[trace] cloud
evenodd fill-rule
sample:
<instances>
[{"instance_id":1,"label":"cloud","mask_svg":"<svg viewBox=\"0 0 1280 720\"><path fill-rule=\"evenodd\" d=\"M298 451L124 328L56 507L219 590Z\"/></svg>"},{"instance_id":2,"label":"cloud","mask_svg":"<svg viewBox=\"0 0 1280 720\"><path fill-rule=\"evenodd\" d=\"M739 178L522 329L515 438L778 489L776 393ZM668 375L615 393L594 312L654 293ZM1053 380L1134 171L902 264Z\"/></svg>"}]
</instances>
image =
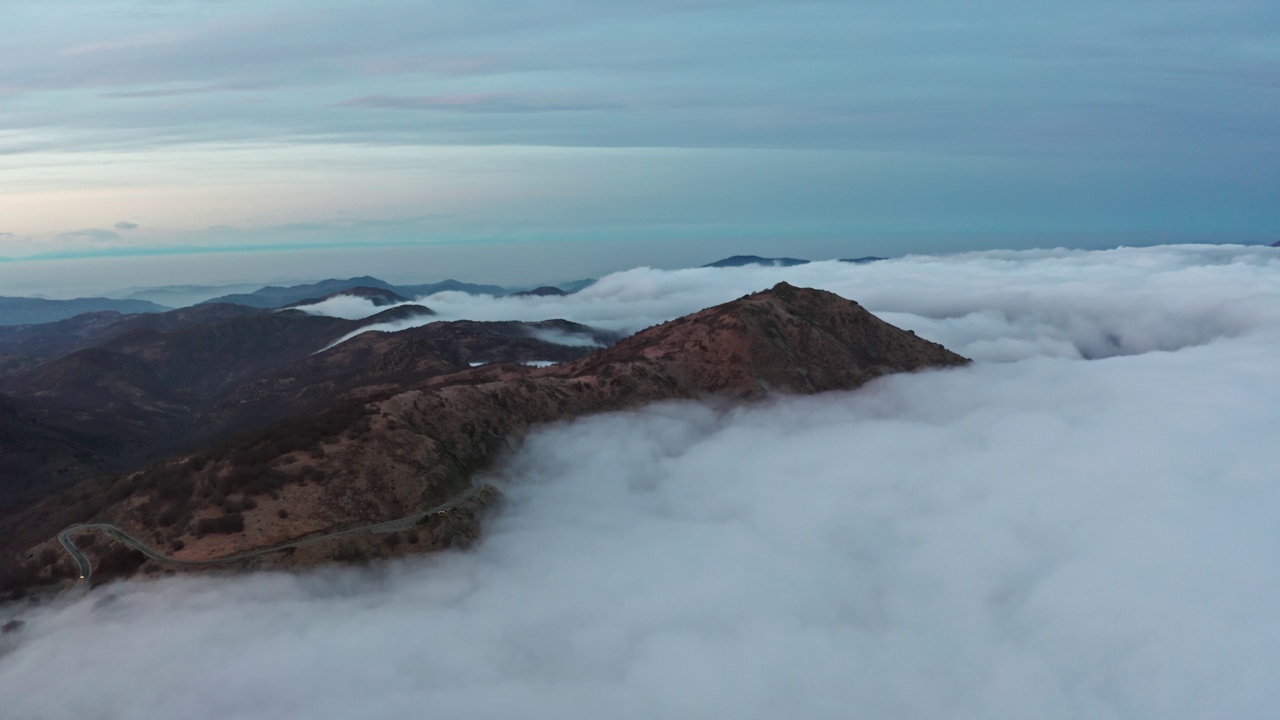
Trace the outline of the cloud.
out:
<instances>
[{"instance_id":1,"label":"cloud","mask_svg":"<svg viewBox=\"0 0 1280 720\"><path fill-rule=\"evenodd\" d=\"M0 87L22 98L0 120L0 151L32 156L57 188L70 189L101 168L87 151L127 152L139 188L196 188L222 176L232 188L264 183L253 153L228 152L231 146L298 149L305 158L295 167L314 191L281 177L261 185L250 214L241 202L212 203L199 224L244 223L248 217L318 219L331 209L285 207L322 191L332 171L323 149L555 148L546 155L577 163L575 148L641 148L647 151L601 167L580 165L543 181L514 154L502 159L502 170L525 180L526 194L561 208L553 225L534 208L497 230L486 217L467 220L466 234L505 238L537 228L552 236L642 237L604 214L612 203L656 225L721 238L787 232L776 226L805 223L827 238L951 230L968 233L1102 232L1174 239L1252 240L1276 228L1279 138L1275 129L1269 5L1191 0L1153 14L1141 4L1086 2L1034 7L1005 2L941 3L741 2L539 3L537 10L506 0L327 2L300 13L291 2L150 3L147 13L109 10L89 20L61 3L17 0L12 42L0 49ZM725 167L727 178L707 177L709 149L772 151L761 168ZM411 213L427 197L447 208L448 194L421 188L385 194L377 208L388 217ZM195 147L212 148L229 168L225 177L183 157ZM494 165L477 150L457 175L493 173ZM137 213L160 218L172 204L154 199ZM581 184L614 191L603 203ZM412 166L425 177L438 162Z\"/></svg>"},{"instance_id":2,"label":"cloud","mask_svg":"<svg viewBox=\"0 0 1280 720\"><path fill-rule=\"evenodd\" d=\"M116 584L70 606L5 608L28 622L20 632L1 637L0 694L15 717L402 717L428 709L443 717L1159 718L1274 717L1280 709L1279 537L1275 531L1280 414L1280 323L1274 261L1252 252L1156 249L1105 254L1053 253L920 258L894 272L893 289L856 275L856 284L921 311L950 305L953 316L1003 317L1006 330L1041 329L1045 349L1076 324L1122 329L1129 354L1088 361L1048 350L1016 361L882 379L856 392L773 400L736 410L677 402L540 429L491 474L509 498L476 549L355 569L167 579ZM1204 342L1148 353L1137 329L1197 317ZM608 292L631 297L643 312L671 283L639 272ZM965 321L948 328L960 346L990 341L989 324ZM1063 319L1051 318L1042 302L1057 301ZM1111 317L1093 314L1102 297Z\"/></svg>"},{"instance_id":3,"label":"cloud","mask_svg":"<svg viewBox=\"0 0 1280 720\"><path fill-rule=\"evenodd\" d=\"M334 2L301 14L284 2L206 4L198 12L178 6L156 15L111 14L94 29L62 9L26 0L28 11L18 18L43 44L15 46L0 68L0 84L50 96L44 125L116 129L122 123L163 142L183 142L215 118L245 139L297 134L400 143L416 122L390 113L352 114L317 106L318 89L351 105L520 114L551 108L576 109L610 93L627 109L602 128L500 122L464 130L465 142L484 144L518 141L561 145L806 147L1008 153L1108 159L1108 151L1194 158L1192 147L1168 142L1176 137L1231 149L1233 161L1257 143L1274 148L1269 119L1250 99L1271 93L1265 60L1267 7L1259 3L1188 2L1160 15L1095 1L1035 10L989 2L976 11L933 2L880 8L829 2L673 3L553 3L536 11L508 2ZM273 112L247 114L213 96L194 110L156 107L142 115L125 103L93 103L106 97L159 98L243 85L247 78L272 89ZM496 99L468 106L439 101L466 94L507 98L529 93L551 99L532 103ZM437 128L417 129L416 142L441 143ZM95 112L67 112L72 104L93 107Z\"/></svg>"},{"instance_id":4,"label":"cloud","mask_svg":"<svg viewBox=\"0 0 1280 720\"><path fill-rule=\"evenodd\" d=\"M59 234L58 240L73 242L83 241L100 242L108 242L120 240L120 235L109 230L92 228Z\"/></svg>"},{"instance_id":5,"label":"cloud","mask_svg":"<svg viewBox=\"0 0 1280 720\"><path fill-rule=\"evenodd\" d=\"M702 268L679 270L635 269L609 275L579 293L560 297L478 297L455 292L417 299L440 313L430 320L565 319L628 333L760 290L783 280L799 286L824 288L857 301L889 320L976 359L1010 361L1039 356L1098 358L1201 345L1219 337L1243 334L1280 317L1280 304L1257 303L1258 296L1280 295L1280 255L1270 248L1238 246L1163 246L1096 251L1049 250L976 252L952 256L913 256L863 265L830 261L792 267ZM340 307L322 304L306 308L310 312L355 318L381 311L366 300L352 298ZM392 330L423 324L421 319L373 327ZM1082 286L1095 289L1093 294L1079 292Z\"/></svg>"},{"instance_id":6,"label":"cloud","mask_svg":"<svg viewBox=\"0 0 1280 720\"><path fill-rule=\"evenodd\" d=\"M111 99L139 99L168 97L184 95L195 95L253 89L252 85L229 83L218 83L203 86L179 88L159 88L131 91L119 91L100 93L99 97Z\"/></svg>"},{"instance_id":7,"label":"cloud","mask_svg":"<svg viewBox=\"0 0 1280 720\"><path fill-rule=\"evenodd\" d=\"M367 309L374 306L368 299L349 294L339 294L319 302L291 309L314 315L321 315L351 319L361 319L373 314ZM419 304L412 301L380 306L379 311L387 310L404 305ZM368 326L372 329L383 329L381 324ZM405 327L415 327L427 322L419 322ZM429 318L435 316L424 316Z\"/></svg>"},{"instance_id":8,"label":"cloud","mask_svg":"<svg viewBox=\"0 0 1280 720\"><path fill-rule=\"evenodd\" d=\"M535 339L554 344L578 347L601 347L602 343L597 338L587 335L555 329L540 329L532 331L532 335Z\"/></svg>"},{"instance_id":9,"label":"cloud","mask_svg":"<svg viewBox=\"0 0 1280 720\"><path fill-rule=\"evenodd\" d=\"M120 230L131 230L136 229L140 226L135 223L126 221L117 222L113 227Z\"/></svg>"},{"instance_id":10,"label":"cloud","mask_svg":"<svg viewBox=\"0 0 1280 720\"><path fill-rule=\"evenodd\" d=\"M554 112L613 109L622 108L618 103L513 94L459 94L409 97L382 95L371 95L355 98L337 103L338 107L359 107L383 109L416 110L430 110L452 112L507 113Z\"/></svg>"}]
</instances>

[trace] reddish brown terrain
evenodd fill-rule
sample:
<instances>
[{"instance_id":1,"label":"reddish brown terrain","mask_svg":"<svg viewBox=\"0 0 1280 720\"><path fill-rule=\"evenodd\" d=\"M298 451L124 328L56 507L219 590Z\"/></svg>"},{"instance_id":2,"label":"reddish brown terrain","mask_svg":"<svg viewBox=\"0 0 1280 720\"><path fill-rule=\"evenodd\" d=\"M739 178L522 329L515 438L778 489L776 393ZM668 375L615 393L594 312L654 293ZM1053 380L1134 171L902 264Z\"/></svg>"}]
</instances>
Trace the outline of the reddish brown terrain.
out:
<instances>
[{"instance_id":1,"label":"reddish brown terrain","mask_svg":"<svg viewBox=\"0 0 1280 720\"><path fill-rule=\"evenodd\" d=\"M429 365L429 378L409 382L391 373L380 375L387 382L353 383L335 371L333 401L323 410L298 415L137 473L84 483L4 522L23 567L16 570L25 583L72 573L52 539L62 526L91 519L114 524L148 544L183 559L204 559L279 544L301 537L408 516L459 495L533 425L670 399L717 397L748 400L773 392L808 393L856 388L884 374L963 365L967 359L880 320L855 303L826 292L783 285L649 329L589 356L544 368L499 363L436 375L450 364L431 365L445 353L398 333L353 340L328 352L362 357L361 368ZM267 556L255 562L282 565L387 555L466 542L478 535L479 507L492 500L492 491L408 531L384 536L350 537ZM162 569L152 561L120 559L118 550L105 549L98 561L125 571ZM286 375L258 381L266 397L292 385Z\"/></svg>"},{"instance_id":2,"label":"reddish brown terrain","mask_svg":"<svg viewBox=\"0 0 1280 720\"><path fill-rule=\"evenodd\" d=\"M431 316L429 308L404 304L360 321L310 315L296 310L270 311L231 305L204 305L171 312L132 316L98 313L49 324L0 328L0 352L9 362L0 368L0 518L83 479L97 475L136 471L155 461L242 432L259 429L271 421L403 387L435 375L459 371L477 362L575 359L592 351L590 347L571 347L538 340L536 334L549 331L590 336L605 344L617 338L566 321L477 323L473 322L432 323L396 333L366 332L330 348L326 347L367 325Z\"/></svg>"}]
</instances>

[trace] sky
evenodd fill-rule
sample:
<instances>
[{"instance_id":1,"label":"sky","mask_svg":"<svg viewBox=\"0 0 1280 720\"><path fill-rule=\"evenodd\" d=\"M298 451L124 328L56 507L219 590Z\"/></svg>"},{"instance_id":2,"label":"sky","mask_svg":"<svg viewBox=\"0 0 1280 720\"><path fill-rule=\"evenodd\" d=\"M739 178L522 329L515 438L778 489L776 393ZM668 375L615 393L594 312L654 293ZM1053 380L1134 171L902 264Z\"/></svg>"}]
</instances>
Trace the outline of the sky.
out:
<instances>
[{"instance_id":1,"label":"sky","mask_svg":"<svg viewBox=\"0 0 1280 720\"><path fill-rule=\"evenodd\" d=\"M268 253L234 258L243 268L269 264L276 279L290 277L304 251L325 249L389 266L408 252L420 281L487 264L494 255L534 260L545 247L547 280L604 274L611 258L663 267L740 252L821 258L1012 247L1104 247L1172 242L1275 242L1280 227L1280 6L1265 0L1018 2L719 0L440 0L428 3L406 0L6 0L0 17L0 259L113 258L202 253L197 265L233 250Z\"/></svg>"},{"instance_id":2,"label":"sky","mask_svg":"<svg viewBox=\"0 0 1280 720\"><path fill-rule=\"evenodd\" d=\"M616 327L636 327L785 279L840 290L883 317L975 358L970 367L884 377L858 390L732 406L679 401L541 427L485 477L506 493L477 547L357 568L121 581L65 602L0 606L0 621L22 620L21 629L0 635L0 707L19 720L75 718L400 718L421 714L473 718L892 718L904 720L1198 720L1209 717L1270 720L1280 713L1280 531L1277 527L1280 403L1280 255L1275 249L1182 245L1105 251L990 251L852 265L826 262L795 268L632 270L604 278L588 298L472 301L436 296L453 315L484 318L554 311Z\"/></svg>"}]
</instances>

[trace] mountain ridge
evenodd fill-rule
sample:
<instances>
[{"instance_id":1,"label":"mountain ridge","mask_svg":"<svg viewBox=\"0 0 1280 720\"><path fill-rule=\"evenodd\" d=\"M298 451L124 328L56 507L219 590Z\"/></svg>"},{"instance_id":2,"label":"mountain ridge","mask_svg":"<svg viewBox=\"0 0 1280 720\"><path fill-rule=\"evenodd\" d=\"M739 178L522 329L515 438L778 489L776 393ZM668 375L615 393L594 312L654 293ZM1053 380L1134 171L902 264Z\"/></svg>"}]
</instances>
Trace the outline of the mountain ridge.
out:
<instances>
[{"instance_id":1,"label":"mountain ridge","mask_svg":"<svg viewBox=\"0 0 1280 720\"><path fill-rule=\"evenodd\" d=\"M571 360L592 351L537 339L544 332L597 336L597 330L562 321L491 323L431 323L396 333L359 331L368 326L431 315L429 308L399 304L361 321L314 315L296 309L272 311L222 304L192 307L164 314L113 317L113 324L63 322L30 337L18 334L7 347L0 331L0 349L49 349L50 357L0 357L7 372L0 374L0 400L10 409L0 416L0 465L8 469L0 486L0 514L96 473L131 471L146 463L238 431L250 430L291 413L313 410L363 385L390 387L469 367L471 361ZM366 355L353 355L354 348L368 348ZM65 335L63 325L81 331ZM421 362L409 362L415 348Z\"/></svg>"},{"instance_id":2,"label":"mountain ridge","mask_svg":"<svg viewBox=\"0 0 1280 720\"><path fill-rule=\"evenodd\" d=\"M60 300L40 298L2 296L0 300L0 327L39 324L61 321L86 313L114 312L125 314L164 312L172 308L144 300L116 299L97 297Z\"/></svg>"},{"instance_id":3,"label":"mountain ridge","mask_svg":"<svg viewBox=\"0 0 1280 720\"><path fill-rule=\"evenodd\" d=\"M649 329L585 357L542 368L500 363L432 376L418 383L288 419L189 456L175 458L141 472L80 489L88 516L64 516L68 524L93 517L116 525L154 547L170 547L180 559L206 559L278 544L298 537L402 517L457 496L532 426L656 401L718 397L750 401L774 392L803 393L854 389L884 374L965 365L969 360L880 320L857 304L823 291L802 289L783 284ZM472 506L446 518L430 518L412 532L430 540L421 544L400 533L394 547L377 538L347 538L308 545L306 550L255 559L256 566L286 566L383 555L469 542L479 535L479 507ZM29 552L50 546L47 539ZM39 528L26 526L26 538Z\"/></svg>"},{"instance_id":4,"label":"mountain ridge","mask_svg":"<svg viewBox=\"0 0 1280 720\"><path fill-rule=\"evenodd\" d=\"M275 309L304 303L309 304L334 296L361 289L372 296L377 290L400 295L406 300L446 291L453 291L484 295L501 295L506 293L506 289L500 286L468 283L451 279L433 283L398 286L371 276L361 276L345 279L328 279L313 283L290 286L266 286L250 293L238 293L213 298L198 304L232 303L265 309Z\"/></svg>"},{"instance_id":5,"label":"mountain ridge","mask_svg":"<svg viewBox=\"0 0 1280 720\"><path fill-rule=\"evenodd\" d=\"M756 265L762 266L785 267L808 264L810 260L786 257L769 258L753 255L735 255L703 265L702 268L717 268L742 267Z\"/></svg>"}]
</instances>

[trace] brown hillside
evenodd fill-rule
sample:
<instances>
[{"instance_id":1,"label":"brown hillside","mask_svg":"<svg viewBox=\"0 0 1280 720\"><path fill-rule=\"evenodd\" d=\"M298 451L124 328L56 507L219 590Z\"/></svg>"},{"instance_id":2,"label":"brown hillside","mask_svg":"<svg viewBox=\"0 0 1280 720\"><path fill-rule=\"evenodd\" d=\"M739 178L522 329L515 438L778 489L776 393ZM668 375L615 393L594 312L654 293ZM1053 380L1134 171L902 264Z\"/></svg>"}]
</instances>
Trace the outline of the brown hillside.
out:
<instances>
[{"instance_id":1,"label":"brown hillside","mask_svg":"<svg viewBox=\"0 0 1280 720\"><path fill-rule=\"evenodd\" d=\"M823 291L796 288L785 284L649 329L582 359L540 369L511 364L489 365L436 377L369 402L358 402L279 422L191 457L92 488L82 507L97 518L116 524L158 548L175 548L174 557L199 560L282 543L299 537L406 516L456 496L532 425L661 400L717 396L750 400L772 391L807 393L856 388L884 374L965 365L969 360L880 320L857 304ZM350 556L350 543L334 543L280 556L279 563L316 562ZM475 535L477 525L470 521L435 530L434 539L417 547L437 547Z\"/></svg>"}]
</instances>

